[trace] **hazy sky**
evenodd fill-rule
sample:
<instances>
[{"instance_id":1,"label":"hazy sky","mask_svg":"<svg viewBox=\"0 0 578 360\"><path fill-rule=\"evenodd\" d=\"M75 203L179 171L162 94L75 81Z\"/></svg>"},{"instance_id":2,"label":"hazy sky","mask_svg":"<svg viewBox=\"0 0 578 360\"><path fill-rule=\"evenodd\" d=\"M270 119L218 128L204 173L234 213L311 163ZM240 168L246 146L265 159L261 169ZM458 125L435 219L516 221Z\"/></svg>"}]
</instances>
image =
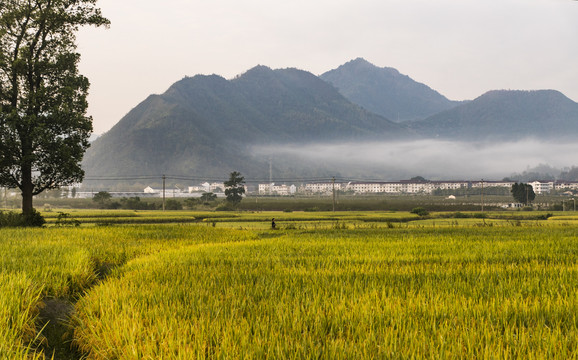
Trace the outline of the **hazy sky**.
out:
<instances>
[{"instance_id":1,"label":"hazy sky","mask_svg":"<svg viewBox=\"0 0 578 360\"><path fill-rule=\"evenodd\" d=\"M129 111L149 95L163 93L170 85L184 77L199 74L218 74L230 79L259 64L275 68L295 67L319 75L357 57L362 57L379 67L392 67L454 100L472 99L492 89L556 89L578 102L578 1L566 0L252 0L99 0L99 6L112 23L110 29L84 28L78 35L79 50L82 55L80 71L92 81L89 112L94 118L94 129L97 134L107 131Z\"/></svg>"}]
</instances>

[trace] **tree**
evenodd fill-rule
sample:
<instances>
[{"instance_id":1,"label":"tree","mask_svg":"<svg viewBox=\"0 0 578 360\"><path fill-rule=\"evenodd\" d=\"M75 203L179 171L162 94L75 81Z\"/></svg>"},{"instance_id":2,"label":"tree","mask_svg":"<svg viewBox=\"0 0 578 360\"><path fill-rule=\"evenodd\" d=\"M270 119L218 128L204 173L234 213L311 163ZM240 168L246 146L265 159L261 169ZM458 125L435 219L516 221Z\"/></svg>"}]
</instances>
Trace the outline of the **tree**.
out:
<instances>
[{"instance_id":1,"label":"tree","mask_svg":"<svg viewBox=\"0 0 578 360\"><path fill-rule=\"evenodd\" d=\"M104 191L100 191L94 195L92 199L93 201L98 203L102 206L112 198L111 194L108 192Z\"/></svg>"},{"instance_id":2,"label":"tree","mask_svg":"<svg viewBox=\"0 0 578 360\"><path fill-rule=\"evenodd\" d=\"M1 0L0 5L0 185L20 189L22 196L22 211L25 215L33 212L33 196L47 190L80 182L84 175L80 162L89 144L88 139L92 131L92 118L86 115L89 83L87 78L77 72L80 55L76 52L75 33L84 25L107 26L109 22L96 6L97 0Z\"/></svg>"},{"instance_id":3,"label":"tree","mask_svg":"<svg viewBox=\"0 0 578 360\"><path fill-rule=\"evenodd\" d=\"M430 181L421 176L415 176L410 179L410 181L423 182L427 182Z\"/></svg>"},{"instance_id":4,"label":"tree","mask_svg":"<svg viewBox=\"0 0 578 360\"><path fill-rule=\"evenodd\" d=\"M411 210L411 213L415 214L421 217L429 215L429 213L425 208L421 207L416 207Z\"/></svg>"},{"instance_id":5,"label":"tree","mask_svg":"<svg viewBox=\"0 0 578 360\"><path fill-rule=\"evenodd\" d=\"M241 202L243 194L245 193L245 189L244 185L245 183L244 178L238 171L233 171L230 175L229 181L223 182L226 188L225 190L226 200L233 205L237 205Z\"/></svg>"},{"instance_id":6,"label":"tree","mask_svg":"<svg viewBox=\"0 0 578 360\"><path fill-rule=\"evenodd\" d=\"M532 186L528 184L524 183L517 183L517 182L512 185L511 191L512 195L517 202L522 203L526 205L531 202L535 199L535 194Z\"/></svg>"},{"instance_id":7,"label":"tree","mask_svg":"<svg viewBox=\"0 0 578 360\"><path fill-rule=\"evenodd\" d=\"M168 199L166 202L166 209L169 210L182 210L183 208L182 203L177 200L173 199Z\"/></svg>"},{"instance_id":8,"label":"tree","mask_svg":"<svg viewBox=\"0 0 578 360\"><path fill-rule=\"evenodd\" d=\"M204 192L200 198L200 201L205 202L211 202L216 200L217 199L217 195L211 192Z\"/></svg>"}]
</instances>

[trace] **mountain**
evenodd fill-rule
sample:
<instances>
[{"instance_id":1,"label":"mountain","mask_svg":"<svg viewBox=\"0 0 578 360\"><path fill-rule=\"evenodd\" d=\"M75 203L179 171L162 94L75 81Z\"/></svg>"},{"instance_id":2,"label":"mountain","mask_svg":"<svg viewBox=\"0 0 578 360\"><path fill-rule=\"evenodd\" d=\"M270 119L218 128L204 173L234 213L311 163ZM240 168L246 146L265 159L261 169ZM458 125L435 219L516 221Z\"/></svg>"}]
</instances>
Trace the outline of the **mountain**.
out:
<instances>
[{"instance_id":1,"label":"mountain","mask_svg":"<svg viewBox=\"0 0 578 360\"><path fill-rule=\"evenodd\" d=\"M83 164L87 178L167 174L206 177L223 177L235 169L248 176L265 177L269 170L268 159L250 157L251 147L257 145L276 145L324 142L388 139L410 136L407 128L366 110L348 101L332 86L310 73L295 69L273 70L264 66L258 66L230 81L216 75L187 77L174 84L163 95L151 95L127 114L111 130L95 140L87 152Z\"/></svg>"},{"instance_id":2,"label":"mountain","mask_svg":"<svg viewBox=\"0 0 578 360\"><path fill-rule=\"evenodd\" d=\"M509 141L527 138L535 138L543 140L564 139L574 139L578 133L578 104L557 91L553 90L522 91L516 90L497 90L488 92L474 100L430 117L424 120L410 123L409 126L424 137L460 140L480 140Z\"/></svg>"},{"instance_id":3,"label":"mountain","mask_svg":"<svg viewBox=\"0 0 578 360\"><path fill-rule=\"evenodd\" d=\"M420 120L445 110L455 107L458 103L449 100L434 90L423 84L415 81L409 77L399 73L396 69L384 67L380 68L361 58L358 58L319 76L324 80L335 86L346 98L370 111L398 122L410 120Z\"/></svg>"}]
</instances>

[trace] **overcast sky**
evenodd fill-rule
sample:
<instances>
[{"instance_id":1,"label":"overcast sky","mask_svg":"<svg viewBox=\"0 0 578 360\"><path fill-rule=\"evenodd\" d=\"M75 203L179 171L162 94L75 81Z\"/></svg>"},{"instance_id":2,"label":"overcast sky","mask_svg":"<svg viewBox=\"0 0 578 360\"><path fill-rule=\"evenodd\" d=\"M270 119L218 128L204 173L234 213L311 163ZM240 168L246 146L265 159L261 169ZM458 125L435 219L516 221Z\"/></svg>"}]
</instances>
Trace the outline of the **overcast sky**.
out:
<instances>
[{"instance_id":1,"label":"overcast sky","mask_svg":"<svg viewBox=\"0 0 578 360\"><path fill-rule=\"evenodd\" d=\"M129 111L151 94L161 94L172 84L186 76L201 74L217 74L229 79L259 64L275 68L295 67L319 75L359 56L380 67L392 67L454 100L473 99L491 89L556 89L578 102L578 1L564 0L255 0L99 0L98 5L112 23L110 29L84 28L78 35L79 52L82 56L80 70L91 82L89 114L93 116L95 133L99 134L108 130Z\"/></svg>"}]
</instances>

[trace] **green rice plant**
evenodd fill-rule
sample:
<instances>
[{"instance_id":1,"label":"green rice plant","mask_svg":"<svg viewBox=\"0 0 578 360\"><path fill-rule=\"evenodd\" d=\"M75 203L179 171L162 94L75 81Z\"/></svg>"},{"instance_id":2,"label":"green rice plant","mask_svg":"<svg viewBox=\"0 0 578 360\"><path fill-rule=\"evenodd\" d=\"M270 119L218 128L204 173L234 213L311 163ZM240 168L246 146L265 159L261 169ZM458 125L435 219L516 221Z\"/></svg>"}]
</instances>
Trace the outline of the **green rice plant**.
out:
<instances>
[{"instance_id":1,"label":"green rice plant","mask_svg":"<svg viewBox=\"0 0 578 360\"><path fill-rule=\"evenodd\" d=\"M79 293L95 280L94 265L90 252L66 238L66 231L45 231L48 229L11 229L3 231L0 237L0 250L2 254L0 261L0 273L24 273L30 279L43 288L43 292L48 296L60 297Z\"/></svg>"},{"instance_id":2,"label":"green rice plant","mask_svg":"<svg viewBox=\"0 0 578 360\"><path fill-rule=\"evenodd\" d=\"M35 326L35 322L41 302L41 288L37 287L24 274L6 274L0 273L0 359L40 359L45 357L40 353L36 353L32 350L37 336Z\"/></svg>"},{"instance_id":3,"label":"green rice plant","mask_svg":"<svg viewBox=\"0 0 578 360\"><path fill-rule=\"evenodd\" d=\"M254 237L252 234L235 232L231 230L208 229L203 226L179 225L146 225L138 226L111 228L110 227L29 229L4 229L0 235L0 272L24 272L32 280L42 285L45 295L56 297L76 296L94 283L98 275L97 271L104 265L111 266L118 266L133 258L173 248L179 248L193 244L210 242L231 241L231 238L241 240Z\"/></svg>"},{"instance_id":4,"label":"green rice plant","mask_svg":"<svg viewBox=\"0 0 578 360\"><path fill-rule=\"evenodd\" d=\"M512 227L393 229L325 230L280 234L276 237L190 246L132 260L105 282L92 289L78 304L75 319L75 341L90 359L191 358L497 358L576 358L578 354L578 270L576 266L578 247L574 228L552 227L536 228Z\"/></svg>"},{"instance_id":5,"label":"green rice plant","mask_svg":"<svg viewBox=\"0 0 578 360\"><path fill-rule=\"evenodd\" d=\"M200 226L178 225L148 225L134 227L100 228L4 229L0 235L0 299L0 358L21 358L14 354L29 354L33 357L42 357L41 352L33 352L24 343L34 336L37 308L42 305L44 298L78 298L105 273L131 259L172 249L178 249L198 243L242 241L256 236L252 234L223 229L210 229ZM15 289L11 284L22 276L35 292ZM1 322L5 314L11 315L6 317L11 327L15 319L20 321L14 330ZM14 295L14 298L7 298L8 295ZM27 305L20 305L15 300Z\"/></svg>"},{"instance_id":6,"label":"green rice plant","mask_svg":"<svg viewBox=\"0 0 578 360\"><path fill-rule=\"evenodd\" d=\"M0 293L22 294L17 300L27 306L14 306L14 298L0 301L0 310L22 319L20 330L0 332L0 358L21 358L16 353L42 357L42 353L33 352L34 320L43 296L81 298L74 321L75 340L90 358L203 358L224 357L313 358L466 357L575 358L576 354L577 262L578 249L575 226L568 221L515 220L521 224L513 227L511 219L440 219L400 222L409 213L361 212L278 213L273 213L281 230L269 231L271 213L224 213L212 218L210 213L195 213L198 219L209 219L204 224L161 224L96 227L25 229L3 229L0 235ZM194 217L190 211L172 215L138 211L127 217L142 220ZM35 291L19 292L15 280L20 278ZM101 283L88 291L101 278Z\"/></svg>"}]
</instances>

